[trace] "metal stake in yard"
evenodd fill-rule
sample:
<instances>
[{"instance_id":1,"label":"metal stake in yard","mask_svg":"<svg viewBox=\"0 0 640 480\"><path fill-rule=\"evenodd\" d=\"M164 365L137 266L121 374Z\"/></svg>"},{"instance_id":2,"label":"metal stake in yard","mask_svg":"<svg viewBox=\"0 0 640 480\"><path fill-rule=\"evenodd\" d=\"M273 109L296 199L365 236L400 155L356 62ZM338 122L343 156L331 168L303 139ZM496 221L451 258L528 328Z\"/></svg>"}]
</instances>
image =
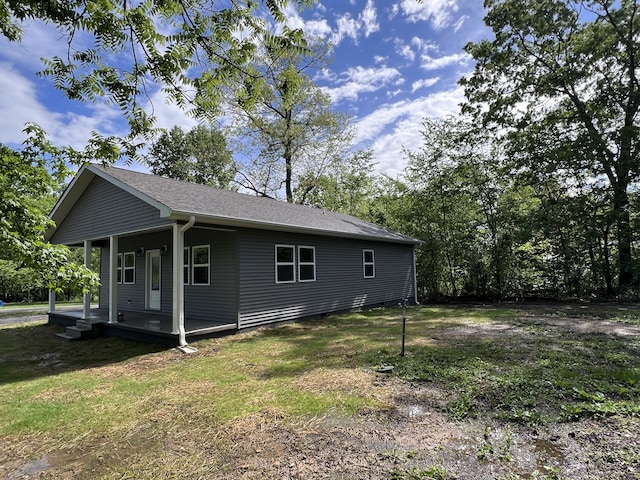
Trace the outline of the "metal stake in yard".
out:
<instances>
[{"instance_id":1,"label":"metal stake in yard","mask_svg":"<svg viewBox=\"0 0 640 480\"><path fill-rule=\"evenodd\" d=\"M401 303L399 303L399 306L402 306L402 337L401 356L405 357L405 349L406 327L406 311L407 299L403 299Z\"/></svg>"}]
</instances>

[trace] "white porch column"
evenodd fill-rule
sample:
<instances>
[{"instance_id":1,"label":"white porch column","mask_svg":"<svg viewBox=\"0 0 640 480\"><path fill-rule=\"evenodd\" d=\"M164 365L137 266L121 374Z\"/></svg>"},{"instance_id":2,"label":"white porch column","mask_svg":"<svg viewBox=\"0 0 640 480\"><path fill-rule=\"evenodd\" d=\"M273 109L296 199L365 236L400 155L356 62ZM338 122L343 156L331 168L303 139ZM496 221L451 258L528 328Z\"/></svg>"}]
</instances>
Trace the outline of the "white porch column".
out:
<instances>
[{"instance_id":1,"label":"white porch column","mask_svg":"<svg viewBox=\"0 0 640 480\"><path fill-rule=\"evenodd\" d=\"M413 279L414 301L417 306L418 304L417 280L416 259L416 247L414 244L413 249Z\"/></svg>"},{"instance_id":2,"label":"white porch column","mask_svg":"<svg viewBox=\"0 0 640 480\"><path fill-rule=\"evenodd\" d=\"M183 251L184 237L180 233L180 229L177 221L173 226L172 232L173 236L172 241L173 248L172 257L173 272L172 279L173 283L172 294L172 334L180 334L180 324L183 323L184 311L184 266Z\"/></svg>"},{"instance_id":3,"label":"white porch column","mask_svg":"<svg viewBox=\"0 0 640 480\"><path fill-rule=\"evenodd\" d=\"M83 294L83 319L90 319L91 315L90 313L92 292L90 291ZM89 240L84 240L84 264L87 269L91 269L91 264L92 242Z\"/></svg>"},{"instance_id":4,"label":"white porch column","mask_svg":"<svg viewBox=\"0 0 640 480\"><path fill-rule=\"evenodd\" d=\"M48 313L50 313L55 312L56 308L56 295L55 290L51 289L49 291L49 296Z\"/></svg>"},{"instance_id":5,"label":"white porch column","mask_svg":"<svg viewBox=\"0 0 640 480\"><path fill-rule=\"evenodd\" d=\"M108 319L108 323L117 323L117 306L118 302L117 297L117 268L118 246L118 236L110 236L109 275L109 281L108 290L109 294Z\"/></svg>"}]
</instances>

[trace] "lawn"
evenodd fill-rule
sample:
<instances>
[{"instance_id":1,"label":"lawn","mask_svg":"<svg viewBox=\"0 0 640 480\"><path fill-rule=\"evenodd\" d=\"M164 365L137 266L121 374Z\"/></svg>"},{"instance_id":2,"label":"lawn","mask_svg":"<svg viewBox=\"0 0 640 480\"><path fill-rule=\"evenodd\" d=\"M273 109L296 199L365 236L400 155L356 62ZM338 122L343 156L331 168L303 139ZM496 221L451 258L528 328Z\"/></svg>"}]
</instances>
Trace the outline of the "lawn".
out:
<instances>
[{"instance_id":1,"label":"lawn","mask_svg":"<svg viewBox=\"0 0 640 480\"><path fill-rule=\"evenodd\" d=\"M478 307L415 307L408 309L406 355L401 358L401 310L376 309L196 342L198 354L184 355L175 350L113 338L67 343L53 335L62 328L37 322L0 326L0 478L86 478L109 479L194 478L469 479L640 479L640 311L630 306L511 306L507 308ZM379 367L393 365L393 373L378 373Z\"/></svg>"}]
</instances>

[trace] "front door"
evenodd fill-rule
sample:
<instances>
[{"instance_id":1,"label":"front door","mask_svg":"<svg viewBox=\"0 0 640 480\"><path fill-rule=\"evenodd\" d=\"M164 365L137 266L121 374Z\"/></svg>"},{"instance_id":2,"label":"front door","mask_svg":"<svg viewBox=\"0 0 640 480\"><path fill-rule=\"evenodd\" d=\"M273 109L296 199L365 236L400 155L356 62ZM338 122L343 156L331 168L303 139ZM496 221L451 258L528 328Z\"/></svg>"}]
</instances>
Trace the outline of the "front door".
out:
<instances>
[{"instance_id":1,"label":"front door","mask_svg":"<svg viewBox=\"0 0 640 480\"><path fill-rule=\"evenodd\" d=\"M147 293L147 309L154 310L160 310L161 306L161 258L159 250L147 251L146 285Z\"/></svg>"}]
</instances>

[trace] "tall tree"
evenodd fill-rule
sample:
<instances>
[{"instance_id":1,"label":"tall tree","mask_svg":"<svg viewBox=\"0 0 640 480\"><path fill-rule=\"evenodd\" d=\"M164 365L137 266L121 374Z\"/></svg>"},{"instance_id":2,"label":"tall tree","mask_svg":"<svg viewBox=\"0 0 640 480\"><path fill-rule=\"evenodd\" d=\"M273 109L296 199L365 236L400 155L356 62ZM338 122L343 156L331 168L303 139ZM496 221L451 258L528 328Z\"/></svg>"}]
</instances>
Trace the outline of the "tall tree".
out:
<instances>
[{"instance_id":1,"label":"tall tree","mask_svg":"<svg viewBox=\"0 0 640 480\"><path fill-rule=\"evenodd\" d=\"M640 109L639 55L640 49L640 14L638 2L633 0L590 0L574 1L552 0L486 0L487 15L484 22L493 29L496 38L466 45L466 49L477 62L473 74L462 81L468 101L464 109L481 117L485 126L508 132L512 147L512 154L522 169L556 171L566 177L566 187L585 178L605 178L615 224L618 265L618 282L621 287L631 286L637 273L633 270L632 253L633 236L630 222L629 191L640 175L638 114Z\"/></svg>"},{"instance_id":2,"label":"tall tree","mask_svg":"<svg viewBox=\"0 0 640 480\"><path fill-rule=\"evenodd\" d=\"M349 155L354 132L348 116L332 109L330 97L313 83L308 74L327 65L329 53L329 45L315 42L305 53L293 52L285 53L267 43L259 62L254 64L253 73L237 91L236 100L235 134L248 149L246 156L250 159L240 173L240 185L261 195L276 196L282 188L287 202L305 203L308 196L315 187L318 179L333 165ZM262 91L256 96L252 76L259 76L266 81L261 85ZM304 178L304 185L298 181Z\"/></svg>"},{"instance_id":3,"label":"tall tree","mask_svg":"<svg viewBox=\"0 0 640 480\"><path fill-rule=\"evenodd\" d=\"M168 132L163 132L160 136L151 146L146 161L154 174L222 188L229 188L235 172L231 153L227 148L225 136L218 130L200 125L186 133L179 127L175 126Z\"/></svg>"}]
</instances>

